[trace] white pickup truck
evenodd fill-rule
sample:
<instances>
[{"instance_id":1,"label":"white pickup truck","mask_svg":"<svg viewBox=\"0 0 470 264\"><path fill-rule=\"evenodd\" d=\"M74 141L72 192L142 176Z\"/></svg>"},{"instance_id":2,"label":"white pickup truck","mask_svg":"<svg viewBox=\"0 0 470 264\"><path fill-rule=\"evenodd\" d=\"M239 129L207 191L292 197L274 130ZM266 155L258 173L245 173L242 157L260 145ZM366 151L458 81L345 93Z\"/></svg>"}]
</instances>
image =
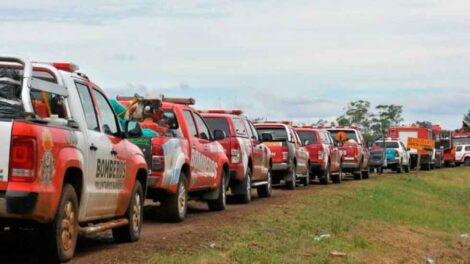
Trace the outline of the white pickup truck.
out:
<instances>
[{"instance_id":1,"label":"white pickup truck","mask_svg":"<svg viewBox=\"0 0 470 264\"><path fill-rule=\"evenodd\" d=\"M92 82L84 75L76 72L77 66L67 63L34 63L25 58L0 55L0 228L32 227L41 233L43 240L38 245L49 259L45 263L68 261L74 256L78 233L89 234L111 229L115 240L122 242L136 241L140 236L147 179L147 165L140 149L126 139L130 136L140 136L138 128L128 132L123 130L102 89Z\"/></svg>"}]
</instances>

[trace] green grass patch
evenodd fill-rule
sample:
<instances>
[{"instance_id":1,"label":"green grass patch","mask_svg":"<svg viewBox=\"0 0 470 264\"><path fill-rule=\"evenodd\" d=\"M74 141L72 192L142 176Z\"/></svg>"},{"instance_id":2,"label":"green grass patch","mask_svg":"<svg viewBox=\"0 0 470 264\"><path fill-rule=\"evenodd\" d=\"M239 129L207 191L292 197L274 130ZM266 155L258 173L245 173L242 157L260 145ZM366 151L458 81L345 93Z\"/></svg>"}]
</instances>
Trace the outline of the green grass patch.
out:
<instances>
[{"instance_id":1,"label":"green grass patch","mask_svg":"<svg viewBox=\"0 0 470 264\"><path fill-rule=\"evenodd\" d=\"M317 191L311 192L282 206L272 206L263 211L247 215L242 225L223 227L216 240L217 248L208 249L197 246L177 255L159 254L148 256L146 260L151 263L330 263L359 263L370 262L372 256L379 256L387 253L387 242L373 242L380 234L370 234L364 231L391 228L407 227L415 229L427 237L440 241L452 248L453 238L460 234L470 232L470 170L466 168L456 168L423 173L416 177L412 174L387 175L375 180L365 181L360 184L351 184L347 182L339 186L330 186L326 188L316 186ZM331 233L331 238L318 241L314 237L322 233ZM347 252L346 256L337 258L330 255L332 251Z\"/></svg>"}]
</instances>

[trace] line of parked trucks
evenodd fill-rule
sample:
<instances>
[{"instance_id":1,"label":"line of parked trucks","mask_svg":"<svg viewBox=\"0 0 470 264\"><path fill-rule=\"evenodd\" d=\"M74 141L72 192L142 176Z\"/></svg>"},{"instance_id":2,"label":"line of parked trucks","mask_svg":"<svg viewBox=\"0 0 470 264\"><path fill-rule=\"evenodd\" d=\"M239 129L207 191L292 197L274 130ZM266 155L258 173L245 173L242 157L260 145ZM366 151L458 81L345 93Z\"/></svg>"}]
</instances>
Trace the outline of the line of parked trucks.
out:
<instances>
[{"instance_id":1,"label":"line of parked trucks","mask_svg":"<svg viewBox=\"0 0 470 264\"><path fill-rule=\"evenodd\" d=\"M75 64L34 62L22 57L4 56L0 58L0 134L0 199L0 229L35 228L44 240L41 245L45 255L55 262L68 261L73 257L78 235L111 230L116 242L132 242L139 239L142 228L144 203L147 198L158 202L167 221L180 222L186 218L189 199L205 201L211 211L225 210L228 190L241 203L249 203L252 198L252 189L256 189L258 197L265 198L272 196L272 184L281 185L294 190L299 184L305 186L317 178L321 184L340 183L348 174L358 180L367 179L373 169L391 168L398 172L410 170L418 164L416 151L407 148L407 138L412 137L435 139L438 143L436 149L422 151L419 163L424 170L465 163L470 166L470 134L456 133L444 138L439 128L399 127L390 129L388 138L376 142L370 150L358 127L325 127L297 126L285 121L251 122L240 110L196 110L193 99L180 98L125 96L109 99L101 88L79 71Z\"/></svg>"}]
</instances>

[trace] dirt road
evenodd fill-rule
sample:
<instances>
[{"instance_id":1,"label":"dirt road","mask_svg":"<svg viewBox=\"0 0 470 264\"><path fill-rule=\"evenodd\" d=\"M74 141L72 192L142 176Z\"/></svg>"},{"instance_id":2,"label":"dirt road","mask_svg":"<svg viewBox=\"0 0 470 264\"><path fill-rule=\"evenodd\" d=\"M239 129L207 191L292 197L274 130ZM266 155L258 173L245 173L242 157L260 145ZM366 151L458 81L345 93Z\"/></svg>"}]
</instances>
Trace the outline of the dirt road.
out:
<instances>
[{"instance_id":1,"label":"dirt road","mask_svg":"<svg viewBox=\"0 0 470 264\"><path fill-rule=\"evenodd\" d=\"M320 188L354 188L363 183L359 181L347 180L339 185L332 184L328 186L323 186L316 184L305 187L300 187L295 191L284 190L283 188L275 188L271 198L263 199L255 198L248 206L229 202L227 210L220 212L209 212L205 203L191 202L188 218L180 224L168 223L154 218L155 205L146 206L145 219L141 240L137 243L125 244L117 244L113 242L111 232L107 232L94 236L80 237L77 248L76 255L72 263L100 263L131 262L136 255L164 252L177 253L186 248L202 247L211 242L221 228L227 225L234 225L244 220L244 216L255 213L260 213L271 208L282 205L288 202L295 202L296 198L313 193ZM39 263L40 252L35 251L35 243L41 243L41 238L33 231L21 231L19 236L14 232L0 232L0 263ZM369 181L374 181L382 178L373 174Z\"/></svg>"}]
</instances>

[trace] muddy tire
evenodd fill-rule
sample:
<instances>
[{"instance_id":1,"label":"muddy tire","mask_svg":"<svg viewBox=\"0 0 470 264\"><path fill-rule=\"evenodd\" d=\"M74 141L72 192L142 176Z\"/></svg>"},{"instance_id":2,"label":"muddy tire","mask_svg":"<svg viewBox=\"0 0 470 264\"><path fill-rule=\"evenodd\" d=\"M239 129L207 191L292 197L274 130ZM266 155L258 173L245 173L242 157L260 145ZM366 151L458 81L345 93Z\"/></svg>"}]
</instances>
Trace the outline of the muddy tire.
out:
<instances>
[{"instance_id":1,"label":"muddy tire","mask_svg":"<svg viewBox=\"0 0 470 264\"><path fill-rule=\"evenodd\" d=\"M470 167L470 158L466 157L468 158L465 158L464 163L465 166Z\"/></svg>"},{"instance_id":2,"label":"muddy tire","mask_svg":"<svg viewBox=\"0 0 470 264\"><path fill-rule=\"evenodd\" d=\"M340 163L340 168L338 173L333 175L332 176L332 182L336 184L340 184L342 181L343 174L342 170L342 166Z\"/></svg>"},{"instance_id":3,"label":"muddy tire","mask_svg":"<svg viewBox=\"0 0 470 264\"><path fill-rule=\"evenodd\" d=\"M46 225L42 231L47 243L43 243L47 252L45 257L49 263L60 263L69 261L73 257L77 241L78 233L78 200L76 192L73 186L66 183L63 188L56 215L52 223Z\"/></svg>"},{"instance_id":4,"label":"muddy tire","mask_svg":"<svg viewBox=\"0 0 470 264\"><path fill-rule=\"evenodd\" d=\"M367 168L367 170L362 171L362 178L365 179L369 179L370 172L370 168Z\"/></svg>"},{"instance_id":5,"label":"muddy tire","mask_svg":"<svg viewBox=\"0 0 470 264\"><path fill-rule=\"evenodd\" d=\"M353 174L355 180L362 180L362 171L355 171Z\"/></svg>"},{"instance_id":6,"label":"muddy tire","mask_svg":"<svg viewBox=\"0 0 470 264\"><path fill-rule=\"evenodd\" d=\"M252 187L251 189L252 180L252 176L251 169L252 168L248 167L246 173L246 174L242 183L242 187L243 193L236 196L237 200L241 203L246 204L250 202L252 198L251 193Z\"/></svg>"},{"instance_id":7,"label":"muddy tire","mask_svg":"<svg viewBox=\"0 0 470 264\"><path fill-rule=\"evenodd\" d=\"M396 167L395 171L396 171L397 174L401 174L403 169L401 168L403 168L401 163L399 163Z\"/></svg>"},{"instance_id":8,"label":"muddy tire","mask_svg":"<svg viewBox=\"0 0 470 264\"><path fill-rule=\"evenodd\" d=\"M182 222L186 218L188 206L188 183L185 173L181 172L177 191L173 194L167 196L162 202L162 207L164 208L168 221L175 222Z\"/></svg>"},{"instance_id":9,"label":"muddy tire","mask_svg":"<svg viewBox=\"0 0 470 264\"><path fill-rule=\"evenodd\" d=\"M112 229L113 239L114 237L115 242L121 243L125 243L132 242L139 240L141 233L143 220L144 202L144 195L143 188L140 181L136 181L134 187L132 194L130 203L125 215L125 217L129 222L127 225L120 227Z\"/></svg>"},{"instance_id":10,"label":"muddy tire","mask_svg":"<svg viewBox=\"0 0 470 264\"><path fill-rule=\"evenodd\" d=\"M310 171L308 168L306 174L302 179L301 177L301 184L305 187L309 185L310 181Z\"/></svg>"},{"instance_id":11,"label":"muddy tire","mask_svg":"<svg viewBox=\"0 0 470 264\"><path fill-rule=\"evenodd\" d=\"M212 200L207 200L207 203L210 211L220 211L225 210L226 206L226 195L225 180L226 174L223 170L218 188L218 196L216 199Z\"/></svg>"},{"instance_id":12,"label":"muddy tire","mask_svg":"<svg viewBox=\"0 0 470 264\"><path fill-rule=\"evenodd\" d=\"M290 180L286 180L286 188L290 190L295 190L296 186L297 177L296 170L297 168L294 166L291 171L290 174Z\"/></svg>"},{"instance_id":13,"label":"muddy tire","mask_svg":"<svg viewBox=\"0 0 470 264\"><path fill-rule=\"evenodd\" d=\"M325 185L329 184L331 176L331 169L330 164L328 164L326 170L322 172L322 175L320 177L320 184Z\"/></svg>"},{"instance_id":14,"label":"muddy tire","mask_svg":"<svg viewBox=\"0 0 470 264\"><path fill-rule=\"evenodd\" d=\"M404 168L405 173L409 173L411 171L411 167L409 161L408 163Z\"/></svg>"},{"instance_id":15,"label":"muddy tire","mask_svg":"<svg viewBox=\"0 0 470 264\"><path fill-rule=\"evenodd\" d=\"M267 184L257 187L257 189L258 197L263 198L267 198L272 196L272 181L271 172L269 169L268 173Z\"/></svg>"}]
</instances>

